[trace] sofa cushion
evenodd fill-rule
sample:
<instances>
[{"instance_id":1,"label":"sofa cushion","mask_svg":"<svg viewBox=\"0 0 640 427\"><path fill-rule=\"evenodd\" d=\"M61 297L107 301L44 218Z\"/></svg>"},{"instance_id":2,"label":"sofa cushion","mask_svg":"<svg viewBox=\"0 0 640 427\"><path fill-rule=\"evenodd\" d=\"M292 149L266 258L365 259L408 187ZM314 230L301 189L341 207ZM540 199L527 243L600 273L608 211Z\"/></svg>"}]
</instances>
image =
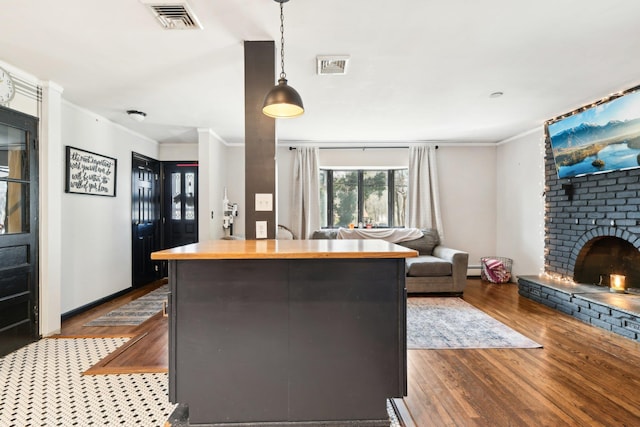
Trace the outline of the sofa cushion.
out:
<instances>
[{"instance_id":1,"label":"sofa cushion","mask_svg":"<svg viewBox=\"0 0 640 427\"><path fill-rule=\"evenodd\" d=\"M321 229L323 230L318 230L313 233L311 237L311 239L336 239L338 230L336 229Z\"/></svg>"},{"instance_id":2,"label":"sofa cushion","mask_svg":"<svg viewBox=\"0 0 640 427\"><path fill-rule=\"evenodd\" d=\"M406 258L407 276L418 277L425 277L448 276L452 275L452 264L449 262L433 256L421 256L413 258Z\"/></svg>"},{"instance_id":3,"label":"sofa cushion","mask_svg":"<svg viewBox=\"0 0 640 427\"><path fill-rule=\"evenodd\" d=\"M439 236L437 230L433 229L422 229L423 235L421 238L416 239L397 243L399 245L418 251L420 255L432 255L434 247L440 244Z\"/></svg>"}]
</instances>

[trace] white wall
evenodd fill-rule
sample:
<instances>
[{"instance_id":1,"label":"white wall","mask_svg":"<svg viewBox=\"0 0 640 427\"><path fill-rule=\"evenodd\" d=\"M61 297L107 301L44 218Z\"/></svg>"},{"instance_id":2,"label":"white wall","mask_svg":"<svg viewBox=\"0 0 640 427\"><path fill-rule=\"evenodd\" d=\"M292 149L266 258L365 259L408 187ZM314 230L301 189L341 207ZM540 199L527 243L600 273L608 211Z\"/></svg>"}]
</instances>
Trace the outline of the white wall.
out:
<instances>
[{"instance_id":1,"label":"white wall","mask_svg":"<svg viewBox=\"0 0 640 427\"><path fill-rule=\"evenodd\" d=\"M360 169L365 168L404 168L408 167L409 161L409 152L407 148L396 148L398 149L382 148L350 149L333 149L327 148L320 150L319 161L321 167L334 168L342 167L347 168L351 167Z\"/></svg>"},{"instance_id":2,"label":"white wall","mask_svg":"<svg viewBox=\"0 0 640 427\"><path fill-rule=\"evenodd\" d=\"M444 235L442 241L447 246L469 252L469 266L478 265L480 257L494 255L496 250L496 195L495 191L496 173L496 150L494 146L452 145L441 145L437 152L437 161ZM479 274L479 270L471 270L469 274Z\"/></svg>"},{"instance_id":3,"label":"white wall","mask_svg":"<svg viewBox=\"0 0 640 427\"><path fill-rule=\"evenodd\" d=\"M502 142L497 149L497 179L496 183L497 193L497 255L509 257L514 260L512 271L513 275L536 275L543 272L544 266L544 134L542 127Z\"/></svg>"},{"instance_id":4,"label":"white wall","mask_svg":"<svg viewBox=\"0 0 640 427\"><path fill-rule=\"evenodd\" d=\"M108 197L62 193L61 249L62 261L61 310L64 313L130 287L132 278L131 255L131 161L132 151L158 159L158 143L138 135L97 115L67 102L62 103L62 140L64 144L117 159L117 180L116 197Z\"/></svg>"},{"instance_id":5,"label":"white wall","mask_svg":"<svg viewBox=\"0 0 640 427\"><path fill-rule=\"evenodd\" d=\"M165 161L198 161L198 143L187 143L171 144L163 143L159 145L159 158L156 160Z\"/></svg>"},{"instance_id":6,"label":"white wall","mask_svg":"<svg viewBox=\"0 0 640 427\"><path fill-rule=\"evenodd\" d=\"M227 169L226 180L227 194L229 202L238 204L238 215L234 220L233 234L236 236L245 237L245 223L247 207L244 206L245 196L245 151L244 146L239 146L235 145L226 147L226 163ZM222 200L220 200L220 209L221 209ZM279 213L279 208L276 212Z\"/></svg>"},{"instance_id":7,"label":"white wall","mask_svg":"<svg viewBox=\"0 0 640 427\"><path fill-rule=\"evenodd\" d=\"M227 174L227 147L215 133L209 129L198 129L198 150L199 172L198 180L199 186L198 194L199 230L199 241L203 241L219 239L224 236L222 203Z\"/></svg>"},{"instance_id":8,"label":"white wall","mask_svg":"<svg viewBox=\"0 0 640 427\"><path fill-rule=\"evenodd\" d=\"M277 215L276 219L277 223L291 228L291 214L289 210L291 203L292 195L293 169L293 165L295 157L295 151L291 150L287 147L277 147L276 153L277 173L276 182L277 190L276 199L277 209L276 213Z\"/></svg>"}]
</instances>

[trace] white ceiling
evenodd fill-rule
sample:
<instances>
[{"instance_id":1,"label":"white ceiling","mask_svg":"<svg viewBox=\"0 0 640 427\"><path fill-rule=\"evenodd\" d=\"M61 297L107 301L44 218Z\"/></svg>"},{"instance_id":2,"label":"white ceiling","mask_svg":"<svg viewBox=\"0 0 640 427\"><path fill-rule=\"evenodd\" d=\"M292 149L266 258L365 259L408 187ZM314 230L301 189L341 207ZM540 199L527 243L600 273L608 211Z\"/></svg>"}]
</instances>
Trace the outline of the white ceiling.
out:
<instances>
[{"instance_id":1,"label":"white ceiling","mask_svg":"<svg viewBox=\"0 0 640 427\"><path fill-rule=\"evenodd\" d=\"M304 117L278 121L277 130L280 142L358 143L373 142L389 144L422 141L453 142L497 142L539 126L546 120L613 93L640 84L640 0L542 0L532 1L494 0L403 0L395 1L357 0L292 0L285 4L285 70L290 83L302 96L306 110ZM45 80L50 80L64 87L63 98L155 140L172 143L197 141L197 128L209 128L229 144L244 142L243 40L279 40L279 4L271 0L187 0L205 29L175 31L163 30L143 3L136 0L0 0L0 59ZM316 55L351 54L349 73L344 76L316 76ZM126 109L138 109L148 114L146 121L137 124L126 115ZM505 93L501 98L488 97L497 90Z\"/></svg>"}]
</instances>

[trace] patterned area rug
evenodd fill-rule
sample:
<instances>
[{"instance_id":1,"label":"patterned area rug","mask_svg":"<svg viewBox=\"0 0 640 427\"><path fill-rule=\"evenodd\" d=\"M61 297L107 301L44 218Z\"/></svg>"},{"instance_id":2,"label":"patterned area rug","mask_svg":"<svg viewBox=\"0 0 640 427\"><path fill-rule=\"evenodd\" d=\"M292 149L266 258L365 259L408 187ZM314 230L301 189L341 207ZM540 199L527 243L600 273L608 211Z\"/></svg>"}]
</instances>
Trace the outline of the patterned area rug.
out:
<instances>
[{"instance_id":1,"label":"patterned area rug","mask_svg":"<svg viewBox=\"0 0 640 427\"><path fill-rule=\"evenodd\" d=\"M123 338L112 338L102 339L92 338L88 339L43 339L20 349L0 359L0 426L109 426L113 425L158 427L163 426L176 405L170 403L167 396L168 384L168 374L86 375L81 375L84 371L128 340Z\"/></svg>"},{"instance_id":2,"label":"patterned area rug","mask_svg":"<svg viewBox=\"0 0 640 427\"><path fill-rule=\"evenodd\" d=\"M407 304L407 348L412 349L453 349L476 348L538 348L542 346L481 311L459 298L449 297L439 297L419 298L409 297Z\"/></svg>"},{"instance_id":3,"label":"patterned area rug","mask_svg":"<svg viewBox=\"0 0 640 427\"><path fill-rule=\"evenodd\" d=\"M159 312L163 308L163 304L167 299L166 295L169 290L167 283L154 290L102 316L87 323L82 326L135 326L140 324Z\"/></svg>"}]
</instances>

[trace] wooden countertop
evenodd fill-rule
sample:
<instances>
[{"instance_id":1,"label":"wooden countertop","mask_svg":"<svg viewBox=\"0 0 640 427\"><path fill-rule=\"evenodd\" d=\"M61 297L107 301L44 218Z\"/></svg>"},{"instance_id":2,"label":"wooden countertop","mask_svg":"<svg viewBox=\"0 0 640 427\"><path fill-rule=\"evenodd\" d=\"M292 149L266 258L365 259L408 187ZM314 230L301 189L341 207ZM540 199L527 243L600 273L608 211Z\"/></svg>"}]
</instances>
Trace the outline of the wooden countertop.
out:
<instances>
[{"instance_id":1,"label":"wooden countertop","mask_svg":"<svg viewBox=\"0 0 640 427\"><path fill-rule=\"evenodd\" d=\"M364 239L360 240L214 240L182 246L152 253L150 259L157 260L239 259L319 259L323 258L332 259L383 258L406 258L418 256L418 252L386 241L374 239Z\"/></svg>"}]
</instances>

